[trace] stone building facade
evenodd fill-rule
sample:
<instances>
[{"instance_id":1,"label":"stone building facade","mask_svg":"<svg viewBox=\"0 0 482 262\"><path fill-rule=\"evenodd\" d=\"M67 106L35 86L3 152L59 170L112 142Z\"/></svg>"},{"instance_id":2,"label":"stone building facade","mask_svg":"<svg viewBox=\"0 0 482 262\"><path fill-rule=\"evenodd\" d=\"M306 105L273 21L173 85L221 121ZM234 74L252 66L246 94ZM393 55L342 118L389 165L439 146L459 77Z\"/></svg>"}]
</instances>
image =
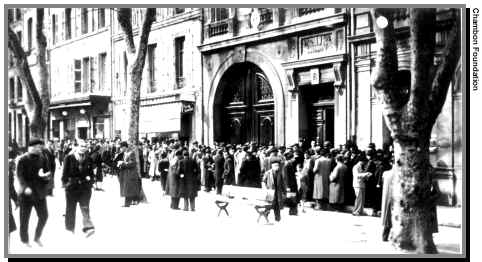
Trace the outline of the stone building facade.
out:
<instances>
[{"instance_id":1,"label":"stone building facade","mask_svg":"<svg viewBox=\"0 0 482 262\"><path fill-rule=\"evenodd\" d=\"M373 25L367 8L158 8L150 35L141 91L140 126L140 138L177 138L212 145L216 142L235 143L255 142L261 145L291 145L302 140L322 142L331 141L336 147L350 140L356 142L362 150L374 142L379 149L390 144L390 136L381 113L380 102L370 83L375 57ZM115 8L46 8L45 32L48 39L48 48L51 94L50 136L60 138L126 138L127 134L127 66L123 35L117 22ZM454 78L443 109L433 129L431 161L437 172L437 178L444 195L441 200L450 205L460 204L462 169L462 93L459 68ZM24 145L28 139L27 119L21 101L22 87L9 67L9 137ZM410 78L409 71L408 21L406 10L401 8L396 21L399 68L405 73L407 84ZM35 9L21 9L19 18L16 9L9 9L10 25L18 32L23 32L22 40L24 47L29 47L29 32L35 33ZM437 45L439 52L447 40L447 33L453 21L453 9L438 9ZM143 10L134 8L132 19L136 44L139 37L139 28L143 20ZM29 60L35 79L35 41L32 41Z\"/></svg>"}]
</instances>

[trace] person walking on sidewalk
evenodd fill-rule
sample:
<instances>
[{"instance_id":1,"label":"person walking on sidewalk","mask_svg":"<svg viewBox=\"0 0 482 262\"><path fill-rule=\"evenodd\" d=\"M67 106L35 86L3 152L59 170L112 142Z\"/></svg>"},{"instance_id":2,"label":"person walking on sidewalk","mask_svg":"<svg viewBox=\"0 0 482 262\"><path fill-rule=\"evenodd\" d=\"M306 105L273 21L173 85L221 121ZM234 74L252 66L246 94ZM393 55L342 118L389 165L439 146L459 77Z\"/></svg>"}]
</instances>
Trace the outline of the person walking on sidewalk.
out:
<instances>
[{"instance_id":1,"label":"person walking on sidewalk","mask_svg":"<svg viewBox=\"0 0 482 262\"><path fill-rule=\"evenodd\" d=\"M90 201L92 193L92 187L95 180L93 171L94 167L94 164L92 160L87 154L87 143L83 140L79 140L77 148L74 149L73 154L69 154L65 157L62 175L62 183L64 184L66 195L66 202L65 225L67 230L73 233L75 232L75 224L77 204L78 202L83 218L83 231L86 237L91 236L94 232L94 226L90 217Z\"/></svg>"},{"instance_id":2,"label":"person walking on sidewalk","mask_svg":"<svg viewBox=\"0 0 482 262\"><path fill-rule=\"evenodd\" d=\"M365 172L368 161L363 151L359 156L359 161L353 168L353 186L356 196L354 208L352 214L356 216L363 215L363 211L365 199L365 180L373 174L369 172Z\"/></svg>"},{"instance_id":3,"label":"person walking on sidewalk","mask_svg":"<svg viewBox=\"0 0 482 262\"><path fill-rule=\"evenodd\" d=\"M29 243L28 227L32 208L35 208L38 218L37 226L35 232L34 242L40 246L44 246L40 240L41 236L48 217L48 213L46 197L48 193L48 187L50 176L50 172L43 172L48 169L47 161L44 157L43 153L44 147L44 143L42 140L33 138L29 143L28 148L28 152L19 157L17 168L17 174L18 184L17 193L19 197L20 213L20 236L22 243L28 247L32 247Z\"/></svg>"},{"instance_id":4,"label":"person walking on sidewalk","mask_svg":"<svg viewBox=\"0 0 482 262\"><path fill-rule=\"evenodd\" d=\"M200 189L199 167L195 160L190 157L188 151L184 149L183 154L183 159L179 161L180 191L180 195L184 200L184 211L188 211L190 206L190 211L195 211L195 198L197 197L197 193Z\"/></svg>"}]
</instances>

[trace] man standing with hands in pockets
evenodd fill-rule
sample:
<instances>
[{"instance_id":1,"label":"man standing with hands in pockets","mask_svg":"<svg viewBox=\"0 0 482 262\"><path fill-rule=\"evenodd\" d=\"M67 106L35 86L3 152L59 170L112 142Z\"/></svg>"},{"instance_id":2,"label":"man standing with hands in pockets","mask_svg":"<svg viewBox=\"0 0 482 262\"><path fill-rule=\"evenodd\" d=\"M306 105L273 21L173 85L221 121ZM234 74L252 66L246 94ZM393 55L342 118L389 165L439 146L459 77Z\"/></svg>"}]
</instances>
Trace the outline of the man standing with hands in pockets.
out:
<instances>
[{"instance_id":1,"label":"man standing with hands in pockets","mask_svg":"<svg viewBox=\"0 0 482 262\"><path fill-rule=\"evenodd\" d=\"M40 239L42 232L47 220L48 216L47 204L46 197L48 193L48 185L51 178L48 168L47 162L43 155L44 143L41 139L32 139L29 143L28 148L28 152L19 157L17 168L17 172L18 186L16 190L19 197L20 213L20 237L22 242L25 246L30 247L28 231L28 226L32 208L34 207L38 216L38 220L34 238L35 243L42 247L43 245Z\"/></svg>"}]
</instances>

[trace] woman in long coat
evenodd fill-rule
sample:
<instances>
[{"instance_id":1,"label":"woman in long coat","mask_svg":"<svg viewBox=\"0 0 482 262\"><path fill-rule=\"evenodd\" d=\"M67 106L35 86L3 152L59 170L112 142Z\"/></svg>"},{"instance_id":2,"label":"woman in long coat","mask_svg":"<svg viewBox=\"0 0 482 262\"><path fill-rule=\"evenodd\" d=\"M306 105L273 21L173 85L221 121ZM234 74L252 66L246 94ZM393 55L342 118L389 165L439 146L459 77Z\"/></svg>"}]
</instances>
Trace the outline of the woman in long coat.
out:
<instances>
[{"instance_id":1,"label":"woman in long coat","mask_svg":"<svg viewBox=\"0 0 482 262\"><path fill-rule=\"evenodd\" d=\"M314 182L313 197L317 202L315 209L319 209L322 208L322 201L326 203L329 198L329 177L331 170L331 159L327 157L327 152L323 150L322 156L318 159L316 161L313 171L315 174Z\"/></svg>"},{"instance_id":2,"label":"woman in long coat","mask_svg":"<svg viewBox=\"0 0 482 262\"><path fill-rule=\"evenodd\" d=\"M181 150L176 150L174 158L170 161L169 166L169 170L167 178L166 187L166 192L170 197L171 195L171 208L174 209L179 209L178 204L179 206L179 199L181 195L180 188L180 176L179 178L180 158L182 157L182 153Z\"/></svg>"},{"instance_id":3,"label":"woman in long coat","mask_svg":"<svg viewBox=\"0 0 482 262\"><path fill-rule=\"evenodd\" d=\"M123 177L123 191L126 199L125 206L129 206L133 201L139 197L141 189L141 186L139 182L140 178L136 164L135 153L131 148L130 150L125 152L123 162L119 165L120 171L120 176Z\"/></svg>"},{"instance_id":4,"label":"woman in long coat","mask_svg":"<svg viewBox=\"0 0 482 262\"><path fill-rule=\"evenodd\" d=\"M336 158L336 164L337 164L333 170L330 175L330 182L329 203L337 210L339 210L340 206L344 201L344 180L346 176L347 172L347 166L343 163L344 159L343 155L338 155Z\"/></svg>"},{"instance_id":5,"label":"woman in long coat","mask_svg":"<svg viewBox=\"0 0 482 262\"><path fill-rule=\"evenodd\" d=\"M246 154L246 158L241 162L239 172L238 182L240 186L250 187L254 187L261 188L261 168L259 160L250 150Z\"/></svg>"}]
</instances>

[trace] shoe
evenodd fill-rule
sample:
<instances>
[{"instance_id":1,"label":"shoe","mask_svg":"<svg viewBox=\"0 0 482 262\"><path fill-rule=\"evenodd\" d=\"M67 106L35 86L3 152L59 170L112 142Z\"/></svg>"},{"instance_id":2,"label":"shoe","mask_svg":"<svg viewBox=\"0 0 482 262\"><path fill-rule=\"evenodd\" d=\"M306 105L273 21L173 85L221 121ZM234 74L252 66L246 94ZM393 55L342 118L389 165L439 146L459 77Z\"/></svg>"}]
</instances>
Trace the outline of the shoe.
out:
<instances>
[{"instance_id":1,"label":"shoe","mask_svg":"<svg viewBox=\"0 0 482 262\"><path fill-rule=\"evenodd\" d=\"M33 241L40 247L43 247L43 243L39 240L41 239L38 239L36 240Z\"/></svg>"},{"instance_id":2,"label":"shoe","mask_svg":"<svg viewBox=\"0 0 482 262\"><path fill-rule=\"evenodd\" d=\"M27 248L32 248L31 244L27 242L22 242L22 245Z\"/></svg>"},{"instance_id":3,"label":"shoe","mask_svg":"<svg viewBox=\"0 0 482 262\"><path fill-rule=\"evenodd\" d=\"M191 209L192 212L195 212L195 209Z\"/></svg>"},{"instance_id":4,"label":"shoe","mask_svg":"<svg viewBox=\"0 0 482 262\"><path fill-rule=\"evenodd\" d=\"M95 230L94 229L90 229L85 232L85 237L88 238L94 234L95 232Z\"/></svg>"},{"instance_id":5,"label":"shoe","mask_svg":"<svg viewBox=\"0 0 482 262\"><path fill-rule=\"evenodd\" d=\"M130 207L130 205L123 205L120 207Z\"/></svg>"},{"instance_id":6,"label":"shoe","mask_svg":"<svg viewBox=\"0 0 482 262\"><path fill-rule=\"evenodd\" d=\"M188 211L190 210L186 208L184 209L182 210L184 211Z\"/></svg>"}]
</instances>

